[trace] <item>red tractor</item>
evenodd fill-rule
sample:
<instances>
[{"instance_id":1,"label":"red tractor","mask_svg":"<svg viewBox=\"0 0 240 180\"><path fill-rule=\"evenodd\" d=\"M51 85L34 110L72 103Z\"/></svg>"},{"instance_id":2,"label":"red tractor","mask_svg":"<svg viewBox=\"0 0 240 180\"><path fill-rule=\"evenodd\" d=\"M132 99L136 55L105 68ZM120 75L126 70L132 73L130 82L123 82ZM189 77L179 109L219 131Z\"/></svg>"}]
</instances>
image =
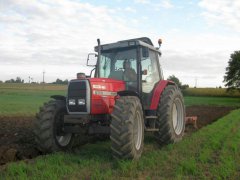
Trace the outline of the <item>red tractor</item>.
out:
<instances>
[{"instance_id":1,"label":"red tractor","mask_svg":"<svg viewBox=\"0 0 240 180\"><path fill-rule=\"evenodd\" d=\"M58 95L52 96L53 99L40 108L40 112L36 115L35 128L36 141L40 150L44 152L51 152L69 149L72 147L72 143L77 134L92 135L96 134L101 136L110 135L111 145L113 156L119 158L138 159L141 155L143 151L144 141L144 132L147 131L153 132L158 143L163 144L175 143L182 139L185 127L185 108L181 92L174 82L163 80L162 71L159 63L159 59L161 55L159 48L155 48L149 38L140 38L121 41L114 43L101 45L98 39L98 44L95 48L97 60L96 64L88 77L83 73L79 73L77 79L71 80L69 83L66 97ZM161 45L161 40L158 44Z\"/></svg>"}]
</instances>

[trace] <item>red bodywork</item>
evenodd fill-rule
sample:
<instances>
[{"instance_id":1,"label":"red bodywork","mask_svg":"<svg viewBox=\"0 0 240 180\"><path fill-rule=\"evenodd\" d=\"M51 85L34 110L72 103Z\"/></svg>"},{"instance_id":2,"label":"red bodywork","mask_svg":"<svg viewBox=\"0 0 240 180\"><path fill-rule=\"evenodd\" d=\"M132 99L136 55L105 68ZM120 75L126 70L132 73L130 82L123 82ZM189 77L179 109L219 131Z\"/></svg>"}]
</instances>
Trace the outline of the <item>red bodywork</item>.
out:
<instances>
[{"instance_id":1,"label":"red bodywork","mask_svg":"<svg viewBox=\"0 0 240 180\"><path fill-rule=\"evenodd\" d=\"M126 89L125 83L124 81L107 78L91 78L89 79L91 91L91 114L111 114L113 110L113 107L115 103L115 95L116 97L118 91L122 91Z\"/></svg>"},{"instance_id":2,"label":"red bodywork","mask_svg":"<svg viewBox=\"0 0 240 180\"><path fill-rule=\"evenodd\" d=\"M160 100L161 95L163 91L168 84L174 84L174 82L166 80L161 80L156 87L153 92L152 100L151 101L150 110L156 110Z\"/></svg>"},{"instance_id":3,"label":"red bodywork","mask_svg":"<svg viewBox=\"0 0 240 180\"><path fill-rule=\"evenodd\" d=\"M91 114L110 114L112 113L115 102L115 98L117 94L117 92L126 90L126 85L124 81L107 78L91 78L89 79L91 91ZM153 91L153 94L150 107L149 109L152 110L156 110L159 103L160 98L163 91L168 84L174 84L174 82L165 80L161 80Z\"/></svg>"}]
</instances>

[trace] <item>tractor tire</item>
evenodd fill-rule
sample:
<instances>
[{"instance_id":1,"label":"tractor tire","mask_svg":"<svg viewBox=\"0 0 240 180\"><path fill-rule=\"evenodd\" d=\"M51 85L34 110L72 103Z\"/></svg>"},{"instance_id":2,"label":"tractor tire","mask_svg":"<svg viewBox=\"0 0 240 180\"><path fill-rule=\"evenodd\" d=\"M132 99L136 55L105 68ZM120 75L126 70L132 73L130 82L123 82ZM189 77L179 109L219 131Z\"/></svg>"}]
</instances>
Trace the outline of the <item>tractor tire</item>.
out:
<instances>
[{"instance_id":1,"label":"tractor tire","mask_svg":"<svg viewBox=\"0 0 240 180\"><path fill-rule=\"evenodd\" d=\"M144 122L142 106L140 101L138 97L132 96L123 96L116 100L115 104L114 109L111 115L110 133L111 145L112 153L115 158L128 159L136 159L140 158L143 150L144 138Z\"/></svg>"},{"instance_id":2,"label":"tractor tire","mask_svg":"<svg viewBox=\"0 0 240 180\"><path fill-rule=\"evenodd\" d=\"M181 140L184 134L185 126L185 109L184 102L182 94L180 90L177 86L173 85L168 85L165 89L161 96L157 111L157 115L158 117L156 121L156 127L160 130L155 133L155 137L157 138L158 143L162 145L164 144L168 144L177 142Z\"/></svg>"},{"instance_id":3,"label":"tractor tire","mask_svg":"<svg viewBox=\"0 0 240 180\"><path fill-rule=\"evenodd\" d=\"M36 118L34 124L34 129L35 139L37 144L37 148L43 153L47 153L69 149L72 145L73 141L73 134L65 134L62 132L63 124L63 118L66 113L67 113L65 103L65 101L59 100L52 100L47 103L44 104L44 106L40 108L40 112L36 114Z\"/></svg>"}]
</instances>

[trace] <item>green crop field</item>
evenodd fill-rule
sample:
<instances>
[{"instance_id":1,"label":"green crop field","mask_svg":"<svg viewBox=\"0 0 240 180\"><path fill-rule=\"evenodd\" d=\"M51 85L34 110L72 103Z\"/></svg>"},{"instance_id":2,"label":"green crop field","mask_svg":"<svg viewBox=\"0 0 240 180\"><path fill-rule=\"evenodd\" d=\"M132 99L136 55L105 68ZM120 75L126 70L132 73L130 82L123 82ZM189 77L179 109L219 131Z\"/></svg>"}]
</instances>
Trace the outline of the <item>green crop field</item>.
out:
<instances>
[{"instance_id":1,"label":"green crop field","mask_svg":"<svg viewBox=\"0 0 240 180\"><path fill-rule=\"evenodd\" d=\"M240 95L240 91L237 90L231 91L228 92L226 88L188 88L184 90L183 89L183 94L186 96L203 96L207 97L205 96L212 97L238 97L239 99Z\"/></svg>"},{"instance_id":2,"label":"green crop field","mask_svg":"<svg viewBox=\"0 0 240 180\"><path fill-rule=\"evenodd\" d=\"M49 100L51 95L59 94L60 95L65 95L67 87L66 85L55 85L47 84L43 85L35 84L8 84L2 83L0 86L0 116L34 116L37 111L41 105ZM192 96L184 95L186 106L195 105L207 105L228 106L235 106L240 107L240 97L210 97ZM199 92L204 91L204 89L200 89L201 91L195 88L192 88L191 91L197 92L200 94ZM219 91L219 89L213 89L211 90Z\"/></svg>"},{"instance_id":3,"label":"green crop field","mask_svg":"<svg viewBox=\"0 0 240 180\"><path fill-rule=\"evenodd\" d=\"M185 101L185 105L187 106L196 105L204 105L221 106L229 106L240 107L240 98L238 97L232 98L234 97L208 97L184 96Z\"/></svg>"},{"instance_id":4,"label":"green crop field","mask_svg":"<svg viewBox=\"0 0 240 180\"><path fill-rule=\"evenodd\" d=\"M81 148L78 152L72 153L57 153L40 157L26 162L11 163L4 169L0 170L0 178L3 179L238 179L240 175L240 125L240 110L235 110L227 116L193 134L194 135L186 137L179 143L170 145L160 148L150 135L145 142L145 150L143 155L139 161L121 160L112 160L109 141L92 144L88 144Z\"/></svg>"},{"instance_id":5,"label":"green crop field","mask_svg":"<svg viewBox=\"0 0 240 180\"><path fill-rule=\"evenodd\" d=\"M37 112L39 108L42 104L50 99L50 96L55 94L64 95L66 92L66 86L60 85L53 85L45 84L47 85L31 84L7 84L3 83L5 84L0 84L0 115L3 116L33 116Z\"/></svg>"}]
</instances>

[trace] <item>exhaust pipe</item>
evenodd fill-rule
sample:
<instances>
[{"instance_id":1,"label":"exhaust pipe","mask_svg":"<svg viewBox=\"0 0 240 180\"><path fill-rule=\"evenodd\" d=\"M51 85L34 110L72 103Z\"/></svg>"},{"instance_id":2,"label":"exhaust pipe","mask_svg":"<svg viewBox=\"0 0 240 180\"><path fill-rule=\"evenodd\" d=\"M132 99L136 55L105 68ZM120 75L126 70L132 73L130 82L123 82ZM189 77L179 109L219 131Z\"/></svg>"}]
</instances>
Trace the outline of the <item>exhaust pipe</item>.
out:
<instances>
[{"instance_id":1,"label":"exhaust pipe","mask_svg":"<svg viewBox=\"0 0 240 180\"><path fill-rule=\"evenodd\" d=\"M100 64L101 52L101 45L99 37L97 40L98 46L98 57L96 71L97 69L97 75L99 78L100 74L100 73L98 69L100 68L98 68Z\"/></svg>"}]
</instances>

